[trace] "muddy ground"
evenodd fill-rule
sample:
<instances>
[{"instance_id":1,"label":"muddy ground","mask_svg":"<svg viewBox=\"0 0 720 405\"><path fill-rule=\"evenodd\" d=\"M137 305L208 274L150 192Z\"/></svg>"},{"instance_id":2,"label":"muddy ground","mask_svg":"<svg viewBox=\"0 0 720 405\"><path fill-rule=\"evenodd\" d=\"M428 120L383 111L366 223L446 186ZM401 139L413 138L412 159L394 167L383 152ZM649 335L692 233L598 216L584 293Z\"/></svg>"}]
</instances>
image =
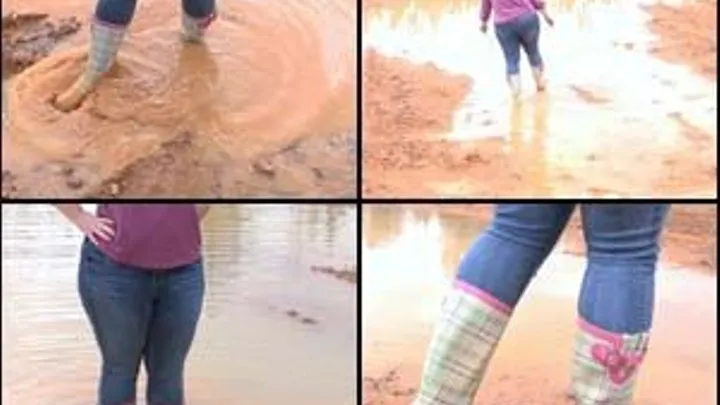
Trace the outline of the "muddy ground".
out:
<instances>
[{"instance_id":1,"label":"muddy ground","mask_svg":"<svg viewBox=\"0 0 720 405\"><path fill-rule=\"evenodd\" d=\"M238 156L205 139L191 128L180 128L173 136L109 171L98 170L95 154L103 152L86 151L64 158L38 158L36 150L3 137L2 193L3 197L154 197L305 196L353 197L356 193L356 138L354 130L333 130L329 133L303 135L288 143L254 156ZM66 15L87 5L70 4L66 7L38 7L49 12L31 12L32 6L11 3L22 11L12 13L4 0L2 9L7 10L2 21L3 49L3 134L7 130L6 119L13 120L5 104L7 79L12 81L14 77L55 51L84 43L87 29L87 19ZM345 120L351 112L336 114L322 113L332 119ZM332 122L326 127L343 127ZM350 97L348 92L337 97Z\"/></svg>"},{"instance_id":2,"label":"muddy ground","mask_svg":"<svg viewBox=\"0 0 720 405\"><path fill-rule=\"evenodd\" d=\"M627 156L619 157L618 150L608 151L603 147L576 159L580 168L594 167L592 176L580 174L583 170L559 169L544 161L543 151L546 147L547 115L551 96L541 94L534 99L537 135L526 143L511 133L507 142L502 136L461 143L433 135L450 131L454 114L471 91L472 83L469 77L445 71L430 63L416 64L398 56L388 57L368 48L363 56L363 194L371 197L476 196L573 196L682 195L713 196L716 183L716 154L707 153L716 149L715 135L691 123L683 113L669 112L666 116L669 125L677 125L682 145L666 151L655 151L660 157L646 167L633 167L633 162L648 157L646 151L634 156L631 147L621 152ZM688 67L707 80L716 81L716 0L701 0L679 8L666 5L656 5L646 8L651 17L647 27L660 38L646 50L659 59ZM589 108L600 107L610 102L609 97L597 88L570 85L570 93ZM396 7L407 2L399 0L364 0L365 10ZM491 117L476 124L491 134L498 117ZM644 52L629 42L616 44L630 51ZM630 126L617 131L643 131Z\"/></svg>"}]
</instances>

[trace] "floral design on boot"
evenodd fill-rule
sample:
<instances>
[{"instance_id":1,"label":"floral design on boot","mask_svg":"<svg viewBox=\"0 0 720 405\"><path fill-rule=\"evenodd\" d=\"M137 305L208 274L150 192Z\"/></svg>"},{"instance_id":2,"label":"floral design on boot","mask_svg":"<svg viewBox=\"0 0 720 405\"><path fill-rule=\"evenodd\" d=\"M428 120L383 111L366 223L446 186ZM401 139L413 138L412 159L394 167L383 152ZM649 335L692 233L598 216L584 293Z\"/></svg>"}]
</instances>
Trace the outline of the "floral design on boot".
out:
<instances>
[{"instance_id":1,"label":"floral design on boot","mask_svg":"<svg viewBox=\"0 0 720 405\"><path fill-rule=\"evenodd\" d=\"M205 32L215 19L218 16L214 10L211 14L206 17L200 18L195 18L184 12L182 14L182 19L183 37L185 41L199 43L197 42L202 42Z\"/></svg>"},{"instance_id":2,"label":"floral design on boot","mask_svg":"<svg viewBox=\"0 0 720 405\"><path fill-rule=\"evenodd\" d=\"M633 334L620 334L606 331L581 319L579 323L580 330L576 338L571 390L571 394L579 405L626 405L631 403L637 374L637 370L647 351L649 336L648 332Z\"/></svg>"},{"instance_id":3,"label":"floral design on boot","mask_svg":"<svg viewBox=\"0 0 720 405\"><path fill-rule=\"evenodd\" d=\"M453 289L444 299L440 317L429 346L419 391L413 405L471 405L491 357L510 317L511 308L485 292L458 279Z\"/></svg>"},{"instance_id":4,"label":"floral design on boot","mask_svg":"<svg viewBox=\"0 0 720 405\"><path fill-rule=\"evenodd\" d=\"M57 108L63 111L69 111L78 107L89 92L91 92L103 74L109 71L116 59L120 47L127 29L125 26L111 24L95 19L91 26L91 44L86 67L82 75L73 83L69 89L57 96L55 100L55 104Z\"/></svg>"}]
</instances>

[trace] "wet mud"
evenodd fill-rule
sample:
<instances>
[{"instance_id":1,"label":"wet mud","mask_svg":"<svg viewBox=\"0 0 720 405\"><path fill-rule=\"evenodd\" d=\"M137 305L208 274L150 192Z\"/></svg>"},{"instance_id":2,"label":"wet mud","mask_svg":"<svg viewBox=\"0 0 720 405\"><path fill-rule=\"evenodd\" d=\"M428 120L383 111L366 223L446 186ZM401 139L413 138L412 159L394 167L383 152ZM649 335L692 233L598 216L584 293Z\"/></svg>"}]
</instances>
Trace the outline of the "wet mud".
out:
<instances>
[{"instance_id":1,"label":"wet mud","mask_svg":"<svg viewBox=\"0 0 720 405\"><path fill-rule=\"evenodd\" d=\"M529 71L523 66L524 93L518 102L511 102L503 77L503 60L493 33L483 36L477 31L477 2L462 1L451 4L433 1L376 0L364 2L363 30L363 194L374 197L469 196L558 196L562 197L671 196L715 197L717 152L715 58L715 3L710 1L669 6L641 6L635 3L570 1L550 5L557 23L553 29L544 26L541 47L548 62L549 91L533 94ZM638 71L602 70L599 66L620 66L635 65Z\"/></svg>"},{"instance_id":2,"label":"wet mud","mask_svg":"<svg viewBox=\"0 0 720 405\"><path fill-rule=\"evenodd\" d=\"M47 14L38 13L22 14L11 13L2 17L2 75L3 79L18 73L29 67L50 54L55 47L57 43L76 33L81 27L80 21L73 17L54 20Z\"/></svg>"},{"instance_id":3,"label":"wet mud","mask_svg":"<svg viewBox=\"0 0 720 405\"><path fill-rule=\"evenodd\" d=\"M320 273L328 275L342 281L348 282L353 284L357 284L357 269L348 267L341 268L325 265L311 265L311 271Z\"/></svg>"},{"instance_id":4,"label":"wet mud","mask_svg":"<svg viewBox=\"0 0 720 405\"><path fill-rule=\"evenodd\" d=\"M73 81L85 63L88 34L85 28L65 46L46 57L41 52L35 57L43 59L5 83L8 102L5 111L3 146L3 193L4 197L163 196L353 196L355 192L355 12L353 1L333 0L324 5L297 3L287 6L265 3L223 3L219 18L208 32L205 45L185 44L179 39L177 3L167 0L145 1L138 10L114 67L78 110L62 114L49 101ZM87 6L71 2L64 7L49 7L39 0L21 3L5 0L4 9L14 6L20 15L33 6L53 14L88 13ZM40 35L47 42L61 37L53 31ZM268 47L265 40L272 35L277 46ZM57 166L72 167L57 172Z\"/></svg>"},{"instance_id":5,"label":"wet mud","mask_svg":"<svg viewBox=\"0 0 720 405\"><path fill-rule=\"evenodd\" d=\"M362 325L363 347L363 405L408 405L417 390L427 346L442 299L462 255L476 235L485 227L491 216L491 208L485 205L406 206L401 208L378 205L366 207L363 217L363 304ZM669 218L663 245L664 254L658 271L652 345L639 376L638 389L633 405L703 405L716 403L717 282L714 256L707 248L711 240L716 243L716 207L709 205L677 205ZM585 262L575 244L582 241L574 218L559 248L541 268L516 310L475 400L475 404L512 405L575 405L567 395L577 300ZM684 382L680 387L675 383L681 377Z\"/></svg>"}]
</instances>

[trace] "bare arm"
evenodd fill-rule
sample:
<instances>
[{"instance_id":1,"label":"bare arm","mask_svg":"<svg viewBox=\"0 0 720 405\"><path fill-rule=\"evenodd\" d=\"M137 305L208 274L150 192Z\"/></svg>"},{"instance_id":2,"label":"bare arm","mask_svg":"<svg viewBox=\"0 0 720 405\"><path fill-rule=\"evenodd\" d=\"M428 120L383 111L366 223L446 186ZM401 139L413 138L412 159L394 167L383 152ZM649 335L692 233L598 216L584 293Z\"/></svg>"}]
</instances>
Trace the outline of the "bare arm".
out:
<instances>
[{"instance_id":1,"label":"bare arm","mask_svg":"<svg viewBox=\"0 0 720 405\"><path fill-rule=\"evenodd\" d=\"M75 223L81 215L85 213L80 204L54 204L55 208L59 210L69 221Z\"/></svg>"},{"instance_id":2,"label":"bare arm","mask_svg":"<svg viewBox=\"0 0 720 405\"><path fill-rule=\"evenodd\" d=\"M114 236L113 221L107 218L100 218L83 210L79 204L55 204L54 206L71 222L96 245L99 238L109 242Z\"/></svg>"},{"instance_id":3,"label":"bare arm","mask_svg":"<svg viewBox=\"0 0 720 405\"><path fill-rule=\"evenodd\" d=\"M202 221L203 219L206 215L210 208L210 205L206 204L196 204L196 209L198 216L198 218Z\"/></svg>"},{"instance_id":4,"label":"bare arm","mask_svg":"<svg viewBox=\"0 0 720 405\"><path fill-rule=\"evenodd\" d=\"M491 0L482 0L481 5L481 9L480 16L482 24L486 25L491 15L492 8L491 4Z\"/></svg>"}]
</instances>

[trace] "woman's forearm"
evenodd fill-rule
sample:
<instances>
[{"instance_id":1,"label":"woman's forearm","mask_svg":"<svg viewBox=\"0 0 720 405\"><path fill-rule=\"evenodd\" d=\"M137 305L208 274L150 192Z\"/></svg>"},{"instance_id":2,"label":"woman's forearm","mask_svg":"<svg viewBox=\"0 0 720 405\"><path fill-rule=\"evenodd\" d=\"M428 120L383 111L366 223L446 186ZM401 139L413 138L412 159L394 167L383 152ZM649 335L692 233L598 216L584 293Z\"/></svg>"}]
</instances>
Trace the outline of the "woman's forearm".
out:
<instances>
[{"instance_id":1,"label":"woman's forearm","mask_svg":"<svg viewBox=\"0 0 720 405\"><path fill-rule=\"evenodd\" d=\"M210 209L210 205L204 204L196 204L196 209L198 216L199 219L202 220Z\"/></svg>"},{"instance_id":2,"label":"woman's forearm","mask_svg":"<svg viewBox=\"0 0 720 405\"><path fill-rule=\"evenodd\" d=\"M84 212L84 211L80 204L54 204L55 208L59 210L67 219L74 223Z\"/></svg>"}]
</instances>

